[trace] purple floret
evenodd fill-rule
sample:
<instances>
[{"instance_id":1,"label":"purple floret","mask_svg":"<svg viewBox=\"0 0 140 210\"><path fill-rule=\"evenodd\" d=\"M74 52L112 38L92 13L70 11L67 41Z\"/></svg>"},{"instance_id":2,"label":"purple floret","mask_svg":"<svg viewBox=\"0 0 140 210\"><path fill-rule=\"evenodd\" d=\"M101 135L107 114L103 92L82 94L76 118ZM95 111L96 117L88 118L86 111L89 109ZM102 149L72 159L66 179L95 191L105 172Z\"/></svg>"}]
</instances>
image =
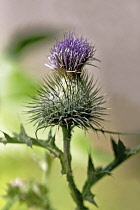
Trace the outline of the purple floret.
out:
<instances>
[{"instance_id":1,"label":"purple floret","mask_svg":"<svg viewBox=\"0 0 140 210\"><path fill-rule=\"evenodd\" d=\"M94 46L90 45L87 41L87 39L82 36L80 37L82 38L78 38L74 32L72 33L66 33L64 34L64 38L62 42L57 41L53 48L52 48L50 52L51 52L50 56L48 58L50 62L50 67L54 69L63 69L68 72L81 72L82 69L85 64L90 64L89 62L92 60L96 60L94 57L95 50Z\"/></svg>"}]
</instances>

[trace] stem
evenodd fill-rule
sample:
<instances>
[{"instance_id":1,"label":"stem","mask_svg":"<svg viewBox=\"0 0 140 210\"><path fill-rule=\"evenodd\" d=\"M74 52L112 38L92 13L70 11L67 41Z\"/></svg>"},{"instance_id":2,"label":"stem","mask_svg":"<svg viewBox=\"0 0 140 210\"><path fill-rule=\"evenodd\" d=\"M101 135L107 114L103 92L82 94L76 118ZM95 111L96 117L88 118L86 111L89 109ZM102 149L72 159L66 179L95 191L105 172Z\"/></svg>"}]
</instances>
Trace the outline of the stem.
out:
<instances>
[{"instance_id":1,"label":"stem","mask_svg":"<svg viewBox=\"0 0 140 210\"><path fill-rule=\"evenodd\" d=\"M82 195L79 190L78 190L74 181L72 170L71 164L71 160L72 160L70 148L71 134L71 127L64 126L62 127L63 135L63 139L64 153L64 157L66 173L66 177L69 184L70 192L71 190L71 195L73 199L77 206L77 210L88 210L88 208L84 206L83 202L83 198Z\"/></svg>"}]
</instances>

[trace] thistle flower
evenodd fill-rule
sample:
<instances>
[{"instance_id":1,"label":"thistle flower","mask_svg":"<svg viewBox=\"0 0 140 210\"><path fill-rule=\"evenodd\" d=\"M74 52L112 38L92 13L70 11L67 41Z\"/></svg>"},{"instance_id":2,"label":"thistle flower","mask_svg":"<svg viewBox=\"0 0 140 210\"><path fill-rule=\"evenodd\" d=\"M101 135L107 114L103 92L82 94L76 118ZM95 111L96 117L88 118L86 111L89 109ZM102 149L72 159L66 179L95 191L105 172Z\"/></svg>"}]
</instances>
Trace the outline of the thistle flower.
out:
<instances>
[{"instance_id":1,"label":"thistle flower","mask_svg":"<svg viewBox=\"0 0 140 210\"><path fill-rule=\"evenodd\" d=\"M51 49L50 54L48 58L50 63L50 65L46 64L44 64L52 69L63 70L64 70L67 72L76 72L80 73L83 67L87 64L93 65L90 62L94 60L99 60L94 57L95 52L96 50L94 46L90 45L87 41L87 39L82 36L79 39L74 32L72 33L66 33L65 32L63 41L57 41L53 48Z\"/></svg>"},{"instance_id":2,"label":"thistle flower","mask_svg":"<svg viewBox=\"0 0 140 210\"><path fill-rule=\"evenodd\" d=\"M88 43L86 38L77 38L75 33L66 33L64 36L64 40L60 42L57 42L53 49L51 50L51 54L49 57L51 68L57 69L59 71L54 71L52 76L48 76L44 81L44 84L41 85L38 91L38 95L34 97L32 102L29 107L30 107L29 113L31 114L30 120L37 126L37 130L51 126L57 125L74 127L75 126L86 129L89 128L94 128L94 126L101 126L100 123L104 120L103 116L106 109L102 106L105 102L104 95L100 96L99 94L100 90L96 85L96 83L93 84L93 77L89 78L88 74L81 69L92 60L97 60L94 58L95 48ZM66 72L72 72L67 74Z\"/></svg>"}]
</instances>

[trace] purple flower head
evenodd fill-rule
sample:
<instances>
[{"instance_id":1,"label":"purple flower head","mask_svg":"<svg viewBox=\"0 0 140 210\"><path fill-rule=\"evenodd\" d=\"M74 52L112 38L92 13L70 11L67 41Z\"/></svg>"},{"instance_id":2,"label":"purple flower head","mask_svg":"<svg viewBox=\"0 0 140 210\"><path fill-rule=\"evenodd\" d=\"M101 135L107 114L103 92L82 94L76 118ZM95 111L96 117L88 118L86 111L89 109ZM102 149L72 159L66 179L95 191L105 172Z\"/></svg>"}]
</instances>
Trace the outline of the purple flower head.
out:
<instances>
[{"instance_id":1,"label":"purple flower head","mask_svg":"<svg viewBox=\"0 0 140 210\"><path fill-rule=\"evenodd\" d=\"M64 34L64 38L63 41L57 41L53 48L51 49L50 53L51 53L48 58L50 63L50 65L44 64L47 66L48 66L53 69L63 69L67 72L81 72L82 68L87 64L90 64L90 61L95 60L97 60L94 56L96 49L86 41L88 40L82 36L79 39L74 32L70 33L70 32Z\"/></svg>"}]
</instances>

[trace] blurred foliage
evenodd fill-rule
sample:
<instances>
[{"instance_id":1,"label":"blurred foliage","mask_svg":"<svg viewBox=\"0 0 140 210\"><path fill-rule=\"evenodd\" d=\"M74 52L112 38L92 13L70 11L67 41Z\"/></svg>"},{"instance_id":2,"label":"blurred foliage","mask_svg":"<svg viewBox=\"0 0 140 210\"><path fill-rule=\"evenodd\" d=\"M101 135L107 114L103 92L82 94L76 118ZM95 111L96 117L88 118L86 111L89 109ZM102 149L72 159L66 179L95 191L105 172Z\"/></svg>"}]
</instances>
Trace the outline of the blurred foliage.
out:
<instances>
[{"instance_id":1,"label":"blurred foliage","mask_svg":"<svg viewBox=\"0 0 140 210\"><path fill-rule=\"evenodd\" d=\"M47 29L40 27L31 27L29 30L29 28L19 31L21 32L16 32L15 35L13 35L6 49L6 54L11 57L14 58L18 58L25 50L27 53L28 48L38 43L41 43L42 41L49 42L55 38L58 34L58 32L57 30Z\"/></svg>"},{"instance_id":2,"label":"blurred foliage","mask_svg":"<svg viewBox=\"0 0 140 210\"><path fill-rule=\"evenodd\" d=\"M41 46L42 42L48 42L55 37L58 32L59 31L47 29L39 27L33 28L26 28L23 30L14 34L11 39L3 53L0 59L1 66L0 71L0 124L0 129L5 130L9 132L8 130L16 130L19 126L18 113L21 113L25 108L25 101L35 94L36 83L30 74L27 74L25 70L21 67L19 58L25 51L28 55L28 49L32 50L31 46L37 47ZM35 182L33 180L26 183L26 188L23 189L15 187L9 184L8 185L8 202L4 209L11 209L9 205L13 205L13 202L18 200L22 201L21 194L23 195L23 200L25 199L27 204L26 208L31 204L32 207L35 201L36 202L40 200L41 207L43 210L43 204L45 210L48 203L45 197L45 194L47 193L46 180L44 177L43 184ZM5 178L12 177L11 171L16 169L13 167L9 167L8 163L4 170L2 175L6 174ZM49 166L46 161L50 160L48 154L45 159L41 163L42 170L44 170L45 165L49 171ZM5 151L5 155L9 153L9 159L12 155L11 150L12 147L6 147ZM35 197L29 205L29 198L31 194ZM26 155L30 163L32 153L30 151L30 155ZM14 154L18 154L17 149L18 147L14 146ZM24 148L20 148L19 151L23 154L25 153ZM23 132L21 130L21 136L25 137ZM21 156L17 161L22 161ZM14 205L14 209L20 209ZM25 114L22 113L23 121ZM5 163L9 160L5 158ZM13 164L16 165L16 159ZM48 173L46 170L44 173ZM36 177L39 175L36 173ZM25 168L23 163L22 166ZM44 197L42 196L44 192ZM24 205L23 209L26 207ZM14 194L17 193L17 196ZM43 177L46 175L42 175ZM41 162L38 160L39 163Z\"/></svg>"},{"instance_id":3,"label":"blurred foliage","mask_svg":"<svg viewBox=\"0 0 140 210\"><path fill-rule=\"evenodd\" d=\"M19 179L15 179L10 182L7 187L7 195L3 197L7 200L7 203L3 210L7 210L11 208L11 206L16 202L14 201L18 201L22 203L26 203L27 207L29 208L36 209L41 208L42 210L46 210L46 209L50 210L51 209L48 198L48 191L47 187L43 184L38 183L34 181L32 181L26 182Z\"/></svg>"},{"instance_id":4,"label":"blurred foliage","mask_svg":"<svg viewBox=\"0 0 140 210\"><path fill-rule=\"evenodd\" d=\"M30 28L26 28L19 32L16 32L11 38L11 40L7 43L7 47L3 51L3 53L0 59L1 66L0 71L0 76L1 74L0 81L0 126L5 130L9 129L13 130L18 128L19 116L23 115L23 110L25 109L25 105L26 99L30 100L30 96L33 96L35 93L35 89L37 82L31 75L26 72L29 72L21 66L19 57L24 53L28 54L28 50L32 50L31 46L37 47L41 46L42 42L49 43L51 39L53 39L59 33L57 30L47 29L39 27L32 27Z\"/></svg>"}]
</instances>

